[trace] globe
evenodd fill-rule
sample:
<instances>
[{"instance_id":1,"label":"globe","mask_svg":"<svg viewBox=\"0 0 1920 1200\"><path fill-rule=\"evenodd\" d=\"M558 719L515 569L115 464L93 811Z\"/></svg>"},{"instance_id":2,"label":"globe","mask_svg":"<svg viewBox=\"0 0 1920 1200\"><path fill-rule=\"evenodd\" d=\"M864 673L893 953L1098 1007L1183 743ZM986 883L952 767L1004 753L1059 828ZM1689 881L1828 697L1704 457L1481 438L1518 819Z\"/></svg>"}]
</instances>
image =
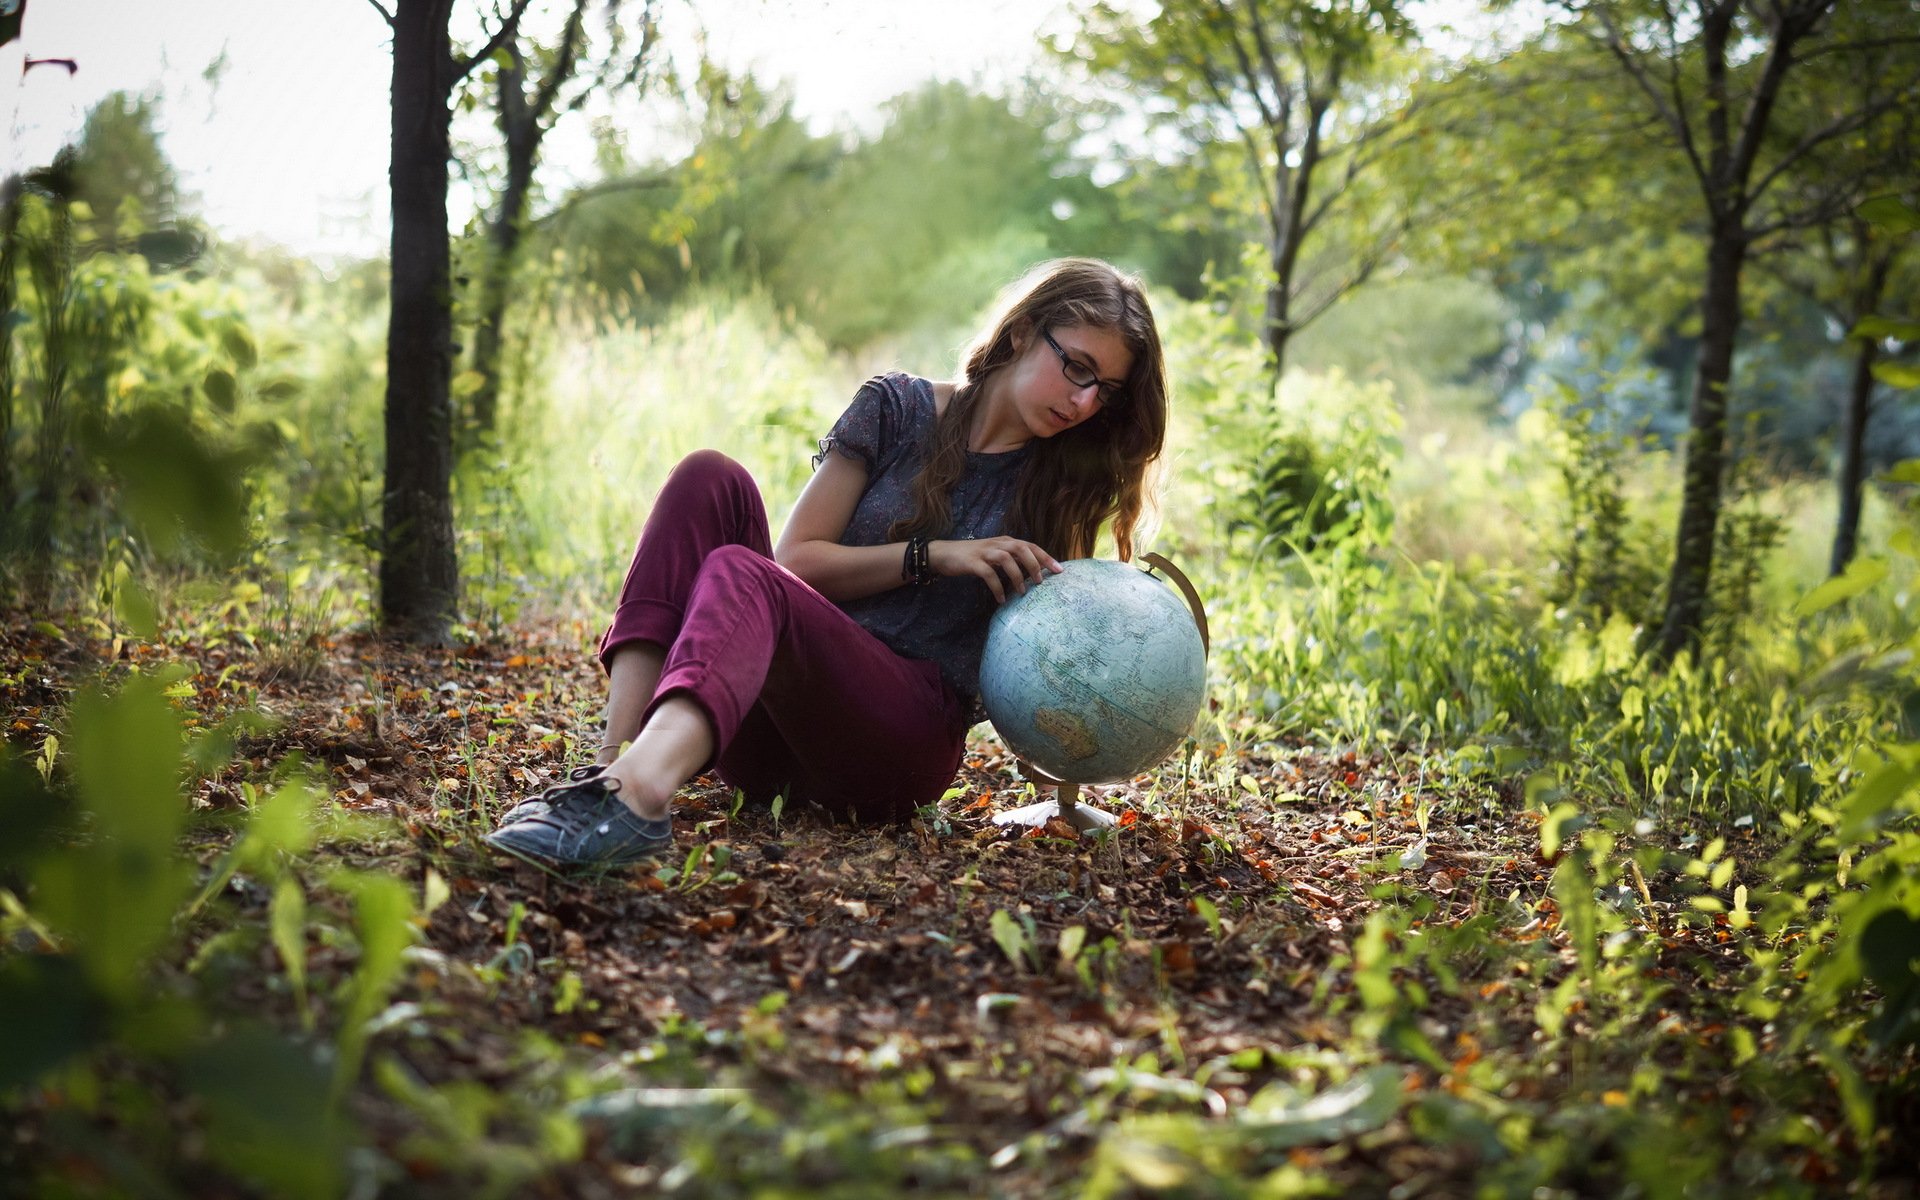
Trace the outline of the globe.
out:
<instances>
[{"instance_id":1,"label":"globe","mask_svg":"<svg viewBox=\"0 0 1920 1200\"><path fill-rule=\"evenodd\" d=\"M1171 587L1137 568L1112 560L1078 559L1004 604L991 621L980 670L981 697L991 723L1013 752L1054 778L1067 783L1100 783L1129 778L1162 761L1189 732L1204 696L1206 651L1193 616Z\"/></svg>"}]
</instances>

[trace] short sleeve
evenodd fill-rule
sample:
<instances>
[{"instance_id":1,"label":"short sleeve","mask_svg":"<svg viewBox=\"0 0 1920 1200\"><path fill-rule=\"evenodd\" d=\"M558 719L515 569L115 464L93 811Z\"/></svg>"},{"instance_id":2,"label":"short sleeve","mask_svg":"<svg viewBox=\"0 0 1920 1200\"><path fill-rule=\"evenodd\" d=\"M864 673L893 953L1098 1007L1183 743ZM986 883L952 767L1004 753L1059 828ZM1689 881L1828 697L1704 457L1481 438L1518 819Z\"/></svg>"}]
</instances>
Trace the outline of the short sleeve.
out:
<instances>
[{"instance_id":1,"label":"short sleeve","mask_svg":"<svg viewBox=\"0 0 1920 1200\"><path fill-rule=\"evenodd\" d=\"M824 461L827 454L834 450L862 462L870 474L874 474L889 461L900 445L901 430L907 428L906 389L887 376L876 376L861 386L850 404L819 444L819 452L812 460L816 468Z\"/></svg>"}]
</instances>

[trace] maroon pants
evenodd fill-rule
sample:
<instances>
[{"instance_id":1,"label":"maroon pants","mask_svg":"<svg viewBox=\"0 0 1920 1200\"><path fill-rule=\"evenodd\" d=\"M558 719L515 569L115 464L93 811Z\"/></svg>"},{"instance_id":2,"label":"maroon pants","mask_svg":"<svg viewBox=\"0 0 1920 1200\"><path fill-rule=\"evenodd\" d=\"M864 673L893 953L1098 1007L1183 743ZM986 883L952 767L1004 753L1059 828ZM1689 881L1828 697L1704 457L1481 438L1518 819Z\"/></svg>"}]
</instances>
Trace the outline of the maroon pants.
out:
<instances>
[{"instance_id":1,"label":"maroon pants","mask_svg":"<svg viewBox=\"0 0 1920 1200\"><path fill-rule=\"evenodd\" d=\"M621 645L642 640L666 648L664 669L647 714L669 696L684 695L707 713L717 741L713 766L725 782L763 803L777 794L864 821L903 820L940 797L956 775L968 724L966 704L943 682L935 663L900 657L794 574L773 561L764 504L747 470L718 452L702 451L688 456L670 474L641 534L613 620L599 647L603 666Z\"/></svg>"}]
</instances>

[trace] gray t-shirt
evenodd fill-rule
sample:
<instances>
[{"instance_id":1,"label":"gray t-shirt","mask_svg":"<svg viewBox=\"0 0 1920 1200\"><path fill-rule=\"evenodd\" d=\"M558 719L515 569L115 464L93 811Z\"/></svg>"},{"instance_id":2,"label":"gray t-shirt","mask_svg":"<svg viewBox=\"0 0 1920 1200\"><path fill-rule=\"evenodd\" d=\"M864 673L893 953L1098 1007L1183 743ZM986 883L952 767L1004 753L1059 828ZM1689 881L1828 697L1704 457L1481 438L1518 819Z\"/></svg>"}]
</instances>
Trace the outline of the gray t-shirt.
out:
<instances>
[{"instance_id":1,"label":"gray t-shirt","mask_svg":"<svg viewBox=\"0 0 1920 1200\"><path fill-rule=\"evenodd\" d=\"M938 415L931 382L902 373L890 373L867 381L821 443L816 465L832 450L864 464L869 482L839 542L851 546L886 544L891 523L913 513L912 483L923 465L923 444ZM972 576L961 578L939 577L926 586L906 585L839 605L862 626L903 657L936 661L946 682L971 705L975 722L985 717L977 701L979 666L989 621L998 606L984 581ZM1027 453L1025 448L994 454L967 452L967 464L950 497L951 528L938 536L945 540L983 538L1001 535Z\"/></svg>"}]
</instances>

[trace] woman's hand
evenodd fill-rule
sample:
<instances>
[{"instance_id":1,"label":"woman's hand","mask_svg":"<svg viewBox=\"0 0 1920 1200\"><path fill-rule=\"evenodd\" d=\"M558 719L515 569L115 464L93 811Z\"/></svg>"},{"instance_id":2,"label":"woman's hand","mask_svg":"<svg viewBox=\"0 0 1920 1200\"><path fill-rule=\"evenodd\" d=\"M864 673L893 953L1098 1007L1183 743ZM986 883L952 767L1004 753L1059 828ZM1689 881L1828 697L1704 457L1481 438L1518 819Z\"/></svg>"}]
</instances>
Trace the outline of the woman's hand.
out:
<instances>
[{"instance_id":1,"label":"woman's hand","mask_svg":"<svg viewBox=\"0 0 1920 1200\"><path fill-rule=\"evenodd\" d=\"M962 540L934 540L928 546L929 562L935 574L952 577L971 575L983 579L998 603L1006 603L1009 583L1016 594L1024 594L1027 582L1039 583L1048 572L1059 574L1065 569L1039 545L1008 536Z\"/></svg>"}]
</instances>

